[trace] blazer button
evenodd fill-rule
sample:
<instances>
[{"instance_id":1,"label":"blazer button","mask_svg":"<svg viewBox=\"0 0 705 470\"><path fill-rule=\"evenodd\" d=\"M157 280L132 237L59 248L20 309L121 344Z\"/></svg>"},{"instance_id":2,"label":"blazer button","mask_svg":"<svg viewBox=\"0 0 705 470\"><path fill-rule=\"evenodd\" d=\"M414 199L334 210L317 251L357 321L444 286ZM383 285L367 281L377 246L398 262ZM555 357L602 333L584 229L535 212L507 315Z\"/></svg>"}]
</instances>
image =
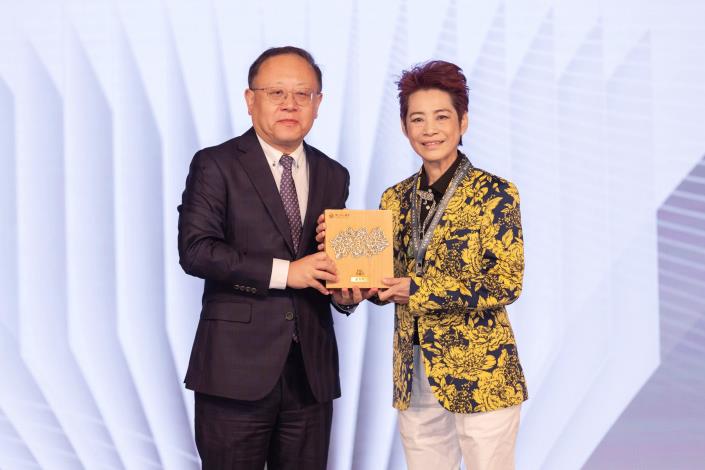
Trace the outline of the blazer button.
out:
<instances>
[{"instance_id":1,"label":"blazer button","mask_svg":"<svg viewBox=\"0 0 705 470\"><path fill-rule=\"evenodd\" d=\"M250 288L250 292L254 294L255 293L257 292L257 289L255 288Z\"/></svg>"},{"instance_id":2,"label":"blazer button","mask_svg":"<svg viewBox=\"0 0 705 470\"><path fill-rule=\"evenodd\" d=\"M294 315L293 312L287 312L286 311L285 318L288 321L292 321L294 319Z\"/></svg>"}]
</instances>

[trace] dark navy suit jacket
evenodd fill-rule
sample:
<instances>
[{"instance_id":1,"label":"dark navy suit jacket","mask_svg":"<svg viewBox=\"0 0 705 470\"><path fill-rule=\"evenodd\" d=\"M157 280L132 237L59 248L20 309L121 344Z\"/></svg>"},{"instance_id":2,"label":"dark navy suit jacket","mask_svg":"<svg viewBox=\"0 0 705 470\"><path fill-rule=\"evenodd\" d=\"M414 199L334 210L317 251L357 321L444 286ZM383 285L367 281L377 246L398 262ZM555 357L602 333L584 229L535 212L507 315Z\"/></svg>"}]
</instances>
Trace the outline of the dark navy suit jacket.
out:
<instances>
[{"instance_id":1,"label":"dark navy suit jacket","mask_svg":"<svg viewBox=\"0 0 705 470\"><path fill-rule=\"evenodd\" d=\"M330 299L313 289L268 289L273 258L294 260L317 251L315 231L317 217L326 208L344 208L349 188L349 173L344 167L313 147L304 144L309 172L309 194L300 247L294 251L287 217L273 176L253 128L242 135L217 146L200 150L193 158L179 210L178 245L181 265L185 272L205 280L201 313L185 381L187 388L203 393L243 400L259 400L272 390L280 376L291 345L294 326L296 321L308 381L318 402L325 402L340 396L338 353L330 308Z\"/></svg>"}]
</instances>

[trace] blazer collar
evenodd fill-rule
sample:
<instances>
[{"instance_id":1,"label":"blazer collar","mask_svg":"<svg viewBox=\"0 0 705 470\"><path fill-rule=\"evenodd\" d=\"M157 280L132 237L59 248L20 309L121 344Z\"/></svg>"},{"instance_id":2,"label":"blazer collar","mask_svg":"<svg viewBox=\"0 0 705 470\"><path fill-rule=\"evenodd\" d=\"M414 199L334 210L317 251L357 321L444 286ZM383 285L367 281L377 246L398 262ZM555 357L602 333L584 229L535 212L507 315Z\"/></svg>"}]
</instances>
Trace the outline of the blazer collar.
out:
<instances>
[{"instance_id":1,"label":"blazer collar","mask_svg":"<svg viewBox=\"0 0 705 470\"><path fill-rule=\"evenodd\" d=\"M306 251L306 247L310 246L315 236L315 232L316 222L320 214L325 208L326 189L328 184L327 177L327 165L322 164L322 158L319 151L304 142L304 148L307 160L309 175L309 186L307 206L302 235L299 251L298 255L304 255Z\"/></svg>"},{"instance_id":2,"label":"blazer collar","mask_svg":"<svg viewBox=\"0 0 705 470\"><path fill-rule=\"evenodd\" d=\"M308 199L301 240L298 252L294 250L289 224L278 189L276 185L267 161L254 129L251 128L238 139L239 159L268 212L285 241L293 257L297 258L305 253L306 249L312 242L315 235L315 224L319 214L323 209L324 190L326 183L326 166L321 164L321 158L318 151L304 142L304 148L306 156L309 174L309 184Z\"/></svg>"},{"instance_id":3,"label":"blazer collar","mask_svg":"<svg viewBox=\"0 0 705 470\"><path fill-rule=\"evenodd\" d=\"M264 154L270 165L275 165L279 164L280 159L283 153L270 145L259 136L256 135L258 142L263 150ZM296 166L301 165L305 159L305 151L303 143L302 143L292 152L288 154L293 158Z\"/></svg>"},{"instance_id":4,"label":"blazer collar","mask_svg":"<svg viewBox=\"0 0 705 470\"><path fill-rule=\"evenodd\" d=\"M412 224L411 219L411 197L415 197L416 188L413 184L414 178L410 177L401 188L400 195L400 214L404 221L401 228L400 237L400 246L405 248L399 252L402 254L407 254L407 250L411 244L411 228ZM457 207L461 208L466 207L462 204L458 204L458 199L467 197L467 190L472 187L476 178L474 169L471 169L461 180L456 192L451 198L449 202L449 208ZM444 240L437 237L433 237L426 255L429 260L436 248L436 243ZM445 217L441 217L436 230L443 228L449 223L449 218Z\"/></svg>"},{"instance_id":5,"label":"blazer collar","mask_svg":"<svg viewBox=\"0 0 705 470\"><path fill-rule=\"evenodd\" d=\"M254 187L283 238L292 255L295 256L289 224L279 192L273 177L266 158L257 138L254 128L251 128L236 141L240 152L239 159L242 166L248 175Z\"/></svg>"}]
</instances>

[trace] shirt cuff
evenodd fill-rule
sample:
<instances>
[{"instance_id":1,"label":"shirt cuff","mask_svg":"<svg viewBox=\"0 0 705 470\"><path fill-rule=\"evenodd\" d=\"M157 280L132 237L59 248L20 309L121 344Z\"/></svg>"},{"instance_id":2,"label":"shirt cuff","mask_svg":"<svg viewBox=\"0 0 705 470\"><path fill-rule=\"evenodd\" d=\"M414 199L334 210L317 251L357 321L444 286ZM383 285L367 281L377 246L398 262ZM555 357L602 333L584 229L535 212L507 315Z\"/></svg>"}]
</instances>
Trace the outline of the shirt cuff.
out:
<instances>
[{"instance_id":1,"label":"shirt cuff","mask_svg":"<svg viewBox=\"0 0 705 470\"><path fill-rule=\"evenodd\" d=\"M286 289L287 285L288 272L290 261L281 259L273 258L272 265L272 269L269 286L270 289Z\"/></svg>"},{"instance_id":2,"label":"shirt cuff","mask_svg":"<svg viewBox=\"0 0 705 470\"><path fill-rule=\"evenodd\" d=\"M344 305L337 303L331 296L331 302L336 309L342 313L348 314L353 313L359 304L356 304Z\"/></svg>"}]
</instances>

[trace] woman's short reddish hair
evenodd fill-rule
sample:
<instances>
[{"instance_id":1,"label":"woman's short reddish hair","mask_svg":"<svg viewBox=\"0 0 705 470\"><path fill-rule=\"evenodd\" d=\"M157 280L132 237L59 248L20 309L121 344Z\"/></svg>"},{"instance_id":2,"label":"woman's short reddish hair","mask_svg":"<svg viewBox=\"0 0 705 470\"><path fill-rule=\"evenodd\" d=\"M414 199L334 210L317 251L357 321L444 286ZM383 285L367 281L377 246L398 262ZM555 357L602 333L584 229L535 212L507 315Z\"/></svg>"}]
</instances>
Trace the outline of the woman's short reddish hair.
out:
<instances>
[{"instance_id":1,"label":"woman's short reddish hair","mask_svg":"<svg viewBox=\"0 0 705 470\"><path fill-rule=\"evenodd\" d=\"M409 70L403 71L397 85L399 91L398 95L400 107L400 116L404 122L408 111L408 100L410 95L419 90L436 89L447 92L450 96L459 119L468 111L468 91L467 82L461 68L452 63L440 60L432 60L415 66Z\"/></svg>"}]
</instances>

